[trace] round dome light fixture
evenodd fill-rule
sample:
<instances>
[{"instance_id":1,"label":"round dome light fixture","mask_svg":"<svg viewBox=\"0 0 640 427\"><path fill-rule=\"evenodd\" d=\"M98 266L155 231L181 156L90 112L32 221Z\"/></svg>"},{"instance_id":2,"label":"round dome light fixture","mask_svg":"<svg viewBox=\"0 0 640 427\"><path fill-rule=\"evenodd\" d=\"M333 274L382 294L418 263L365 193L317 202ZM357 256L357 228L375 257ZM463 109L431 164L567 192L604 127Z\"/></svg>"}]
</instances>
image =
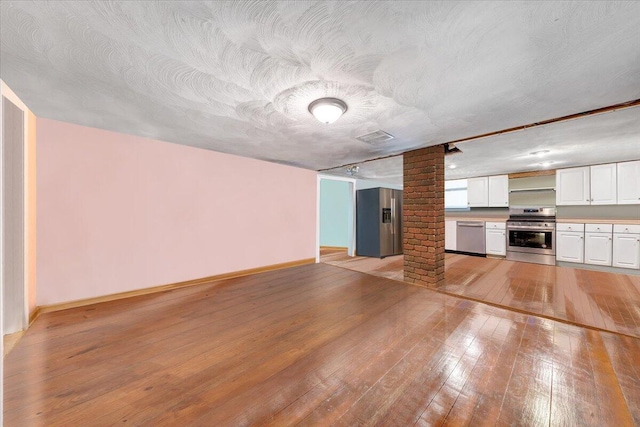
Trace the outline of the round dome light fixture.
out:
<instances>
[{"instance_id":1,"label":"round dome light fixture","mask_svg":"<svg viewBox=\"0 0 640 427\"><path fill-rule=\"evenodd\" d=\"M330 124L334 122L346 112L348 108L345 102L336 98L320 98L310 103L308 109L311 114L319 121L326 124Z\"/></svg>"}]
</instances>

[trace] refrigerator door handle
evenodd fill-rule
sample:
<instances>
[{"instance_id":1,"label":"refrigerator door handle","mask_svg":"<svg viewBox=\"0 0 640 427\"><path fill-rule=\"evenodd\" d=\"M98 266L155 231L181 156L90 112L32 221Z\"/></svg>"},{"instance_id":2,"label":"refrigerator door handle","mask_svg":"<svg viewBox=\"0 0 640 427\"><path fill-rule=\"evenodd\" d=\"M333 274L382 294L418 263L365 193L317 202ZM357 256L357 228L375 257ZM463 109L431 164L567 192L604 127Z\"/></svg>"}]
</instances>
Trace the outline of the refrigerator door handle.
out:
<instances>
[{"instance_id":1,"label":"refrigerator door handle","mask_svg":"<svg viewBox=\"0 0 640 427\"><path fill-rule=\"evenodd\" d=\"M391 200L391 233L392 235L395 234L395 219L396 215L395 208L395 198L392 197Z\"/></svg>"}]
</instances>

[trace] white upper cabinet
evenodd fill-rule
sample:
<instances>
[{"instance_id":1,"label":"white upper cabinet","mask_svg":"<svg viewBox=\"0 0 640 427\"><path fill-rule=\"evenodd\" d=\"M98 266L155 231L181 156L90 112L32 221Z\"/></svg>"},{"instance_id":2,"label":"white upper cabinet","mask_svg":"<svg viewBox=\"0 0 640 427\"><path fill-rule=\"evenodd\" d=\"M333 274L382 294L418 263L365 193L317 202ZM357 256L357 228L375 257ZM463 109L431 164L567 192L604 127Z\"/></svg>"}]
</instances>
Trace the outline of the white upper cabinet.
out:
<instances>
[{"instance_id":1,"label":"white upper cabinet","mask_svg":"<svg viewBox=\"0 0 640 427\"><path fill-rule=\"evenodd\" d=\"M508 175L500 175L496 176L490 176L488 179L488 207L508 207L508 201L509 197L508 188Z\"/></svg>"},{"instance_id":2,"label":"white upper cabinet","mask_svg":"<svg viewBox=\"0 0 640 427\"><path fill-rule=\"evenodd\" d=\"M617 186L617 164L605 164L599 165L565 169L560 169L556 171L556 205L610 205L617 204L618 199L617 195L618 191Z\"/></svg>"},{"instance_id":3,"label":"white upper cabinet","mask_svg":"<svg viewBox=\"0 0 640 427\"><path fill-rule=\"evenodd\" d=\"M617 163L617 204L640 204L640 161Z\"/></svg>"},{"instance_id":4,"label":"white upper cabinet","mask_svg":"<svg viewBox=\"0 0 640 427\"><path fill-rule=\"evenodd\" d=\"M498 176L469 178L467 182L468 207L508 207L508 175L500 175Z\"/></svg>"},{"instance_id":5,"label":"white upper cabinet","mask_svg":"<svg viewBox=\"0 0 640 427\"><path fill-rule=\"evenodd\" d=\"M603 164L603 165L590 166L590 202L592 205L609 204L617 204L616 171L616 164Z\"/></svg>"},{"instance_id":6,"label":"white upper cabinet","mask_svg":"<svg viewBox=\"0 0 640 427\"><path fill-rule=\"evenodd\" d=\"M590 205L590 168L588 167L582 167L566 169L560 169L556 171L556 205Z\"/></svg>"},{"instance_id":7,"label":"white upper cabinet","mask_svg":"<svg viewBox=\"0 0 640 427\"><path fill-rule=\"evenodd\" d=\"M467 189L468 207L487 207L489 202L488 177L479 177L477 178L469 178L467 182Z\"/></svg>"}]
</instances>

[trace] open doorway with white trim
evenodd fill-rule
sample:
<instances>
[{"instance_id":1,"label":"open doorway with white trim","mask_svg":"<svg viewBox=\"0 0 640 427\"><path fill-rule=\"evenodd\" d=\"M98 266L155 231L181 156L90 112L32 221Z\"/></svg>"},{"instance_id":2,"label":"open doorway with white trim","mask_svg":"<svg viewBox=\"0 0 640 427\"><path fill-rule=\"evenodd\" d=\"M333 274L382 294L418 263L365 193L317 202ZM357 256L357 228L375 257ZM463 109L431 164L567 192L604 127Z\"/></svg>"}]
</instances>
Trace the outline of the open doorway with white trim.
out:
<instances>
[{"instance_id":1,"label":"open doorway with white trim","mask_svg":"<svg viewBox=\"0 0 640 427\"><path fill-rule=\"evenodd\" d=\"M317 180L317 212L316 261L320 262L320 249L338 251L345 250L349 256L355 256L355 215L356 179L319 174Z\"/></svg>"}]
</instances>

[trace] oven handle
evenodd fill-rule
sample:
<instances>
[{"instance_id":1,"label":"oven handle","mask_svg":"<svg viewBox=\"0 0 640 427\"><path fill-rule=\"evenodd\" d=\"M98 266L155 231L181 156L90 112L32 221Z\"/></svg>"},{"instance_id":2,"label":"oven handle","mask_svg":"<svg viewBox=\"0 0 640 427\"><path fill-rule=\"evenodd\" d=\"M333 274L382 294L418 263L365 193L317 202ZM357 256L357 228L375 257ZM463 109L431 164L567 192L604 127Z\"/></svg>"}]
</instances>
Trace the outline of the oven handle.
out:
<instances>
[{"instance_id":1,"label":"oven handle","mask_svg":"<svg viewBox=\"0 0 640 427\"><path fill-rule=\"evenodd\" d=\"M511 226L507 225L508 230L525 231L555 231L555 227L529 227Z\"/></svg>"}]
</instances>

